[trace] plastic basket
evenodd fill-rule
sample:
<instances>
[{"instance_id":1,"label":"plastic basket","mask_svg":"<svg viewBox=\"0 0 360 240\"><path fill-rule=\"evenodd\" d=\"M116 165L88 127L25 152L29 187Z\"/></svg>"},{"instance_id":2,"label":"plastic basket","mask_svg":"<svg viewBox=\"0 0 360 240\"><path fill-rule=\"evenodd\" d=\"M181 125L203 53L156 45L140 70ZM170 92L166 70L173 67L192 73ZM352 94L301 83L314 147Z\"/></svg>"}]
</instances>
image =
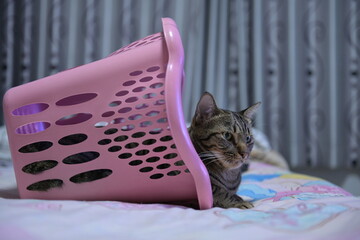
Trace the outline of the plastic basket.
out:
<instances>
[{"instance_id":1,"label":"plastic basket","mask_svg":"<svg viewBox=\"0 0 360 240\"><path fill-rule=\"evenodd\" d=\"M163 21L163 32L149 36L120 49L106 58L10 89L4 96L4 112L20 198L57 199L90 200L115 200L146 203L163 202L176 202L197 200L201 209L206 209L212 207L212 195L208 172L196 153L189 137L183 115L181 96L183 81L183 49L180 36L174 21L166 17ZM41 183L52 187L45 191L38 188ZM44 160L48 162L47 167L40 167ZM38 169L31 173L24 169Z\"/></svg>"}]
</instances>

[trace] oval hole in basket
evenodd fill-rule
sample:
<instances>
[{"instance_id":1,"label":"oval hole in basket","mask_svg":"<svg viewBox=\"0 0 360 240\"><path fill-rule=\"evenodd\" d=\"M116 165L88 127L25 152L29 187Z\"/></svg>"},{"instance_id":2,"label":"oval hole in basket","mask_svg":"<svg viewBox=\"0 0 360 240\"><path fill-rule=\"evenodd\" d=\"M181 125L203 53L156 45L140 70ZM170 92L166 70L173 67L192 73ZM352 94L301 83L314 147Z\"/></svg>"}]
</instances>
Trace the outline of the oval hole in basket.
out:
<instances>
[{"instance_id":1,"label":"oval hole in basket","mask_svg":"<svg viewBox=\"0 0 360 240\"><path fill-rule=\"evenodd\" d=\"M141 109L144 109L148 107L149 107L149 105L144 103L143 104L139 104L134 107L139 110Z\"/></svg>"},{"instance_id":2,"label":"oval hole in basket","mask_svg":"<svg viewBox=\"0 0 360 240\"><path fill-rule=\"evenodd\" d=\"M127 144L126 143L125 148L130 149L131 149L135 148L139 146L139 143L135 142L132 142Z\"/></svg>"},{"instance_id":3,"label":"oval hole in basket","mask_svg":"<svg viewBox=\"0 0 360 240\"><path fill-rule=\"evenodd\" d=\"M136 42L133 42L127 46L126 47L126 48L130 48L137 44L139 41L134 41ZM142 72L140 74L143 72L139 71Z\"/></svg>"},{"instance_id":4,"label":"oval hole in basket","mask_svg":"<svg viewBox=\"0 0 360 240\"><path fill-rule=\"evenodd\" d=\"M157 75L157 78L165 78L166 74L165 73L161 73Z\"/></svg>"},{"instance_id":5,"label":"oval hole in basket","mask_svg":"<svg viewBox=\"0 0 360 240\"><path fill-rule=\"evenodd\" d=\"M165 104L165 100L163 99L159 99L161 100L157 100L154 104L155 105L164 105Z\"/></svg>"},{"instance_id":6,"label":"oval hole in basket","mask_svg":"<svg viewBox=\"0 0 360 240\"><path fill-rule=\"evenodd\" d=\"M144 162L141 160L132 160L134 161L130 161L129 164L131 166L137 166L142 164Z\"/></svg>"},{"instance_id":7,"label":"oval hole in basket","mask_svg":"<svg viewBox=\"0 0 360 240\"><path fill-rule=\"evenodd\" d=\"M114 128L111 128L107 130L103 133L106 135L109 135L114 134L118 132L118 129Z\"/></svg>"},{"instance_id":8,"label":"oval hole in basket","mask_svg":"<svg viewBox=\"0 0 360 240\"><path fill-rule=\"evenodd\" d=\"M126 108L122 108L117 112L122 113L126 113L131 111L133 109L130 107L124 107Z\"/></svg>"},{"instance_id":9,"label":"oval hole in basket","mask_svg":"<svg viewBox=\"0 0 360 240\"><path fill-rule=\"evenodd\" d=\"M159 134L164 130L161 128L154 128L156 129L152 129L149 133L153 135Z\"/></svg>"},{"instance_id":10,"label":"oval hole in basket","mask_svg":"<svg viewBox=\"0 0 360 240\"><path fill-rule=\"evenodd\" d=\"M16 128L15 132L18 134L32 134L44 131L45 130L50 127L50 123L46 122L35 122L24 125L20 126L21 127Z\"/></svg>"},{"instance_id":11,"label":"oval hole in basket","mask_svg":"<svg viewBox=\"0 0 360 240\"><path fill-rule=\"evenodd\" d=\"M147 42L148 41L145 41L141 42L134 47L138 47L146 44Z\"/></svg>"},{"instance_id":12,"label":"oval hole in basket","mask_svg":"<svg viewBox=\"0 0 360 240\"><path fill-rule=\"evenodd\" d=\"M77 114L72 114L64 117L60 119L55 122L57 126L58 125L64 126L67 125L73 125L78 124L84 122L88 120L92 117L92 114L88 113L75 113Z\"/></svg>"},{"instance_id":13,"label":"oval hole in basket","mask_svg":"<svg viewBox=\"0 0 360 240\"><path fill-rule=\"evenodd\" d=\"M161 112L157 111L151 111L145 114L148 116L156 116Z\"/></svg>"},{"instance_id":14,"label":"oval hole in basket","mask_svg":"<svg viewBox=\"0 0 360 240\"><path fill-rule=\"evenodd\" d=\"M171 154L167 154L163 157L166 159L172 159L177 157L178 155L175 153L169 153Z\"/></svg>"},{"instance_id":15,"label":"oval hole in basket","mask_svg":"<svg viewBox=\"0 0 360 240\"><path fill-rule=\"evenodd\" d=\"M141 40L147 40L153 37L153 35L150 35L146 37Z\"/></svg>"},{"instance_id":16,"label":"oval hole in basket","mask_svg":"<svg viewBox=\"0 0 360 240\"><path fill-rule=\"evenodd\" d=\"M178 160L180 161L177 161L173 164L176 166L181 166L185 165L184 161L182 160Z\"/></svg>"},{"instance_id":17,"label":"oval hole in basket","mask_svg":"<svg viewBox=\"0 0 360 240\"><path fill-rule=\"evenodd\" d=\"M79 94L70 96L62 99L56 102L56 105L59 106L69 106L78 104L86 102L91 100L98 96L97 95L96 93L82 93L84 94Z\"/></svg>"},{"instance_id":18,"label":"oval hole in basket","mask_svg":"<svg viewBox=\"0 0 360 240\"><path fill-rule=\"evenodd\" d=\"M153 167L146 167L139 169L139 171L144 173L145 172L149 172L153 170Z\"/></svg>"},{"instance_id":19,"label":"oval hole in basket","mask_svg":"<svg viewBox=\"0 0 360 240\"><path fill-rule=\"evenodd\" d=\"M154 174L150 176L150 179L159 179L163 177L164 175L165 174L157 173L159 174Z\"/></svg>"},{"instance_id":20,"label":"oval hole in basket","mask_svg":"<svg viewBox=\"0 0 360 240\"><path fill-rule=\"evenodd\" d=\"M161 88L163 85L163 83L155 83L151 85L150 84L150 88L156 89L157 88Z\"/></svg>"},{"instance_id":21,"label":"oval hole in basket","mask_svg":"<svg viewBox=\"0 0 360 240\"><path fill-rule=\"evenodd\" d=\"M134 129L136 127L134 125L130 124L128 125L122 126L121 129L123 131L129 131Z\"/></svg>"},{"instance_id":22,"label":"oval hole in basket","mask_svg":"<svg viewBox=\"0 0 360 240\"><path fill-rule=\"evenodd\" d=\"M90 151L86 152L83 152L75 154L72 155L65 158L62 162L66 164L79 164L89 162L94 160L98 158L100 155L98 152Z\"/></svg>"},{"instance_id":23,"label":"oval hole in basket","mask_svg":"<svg viewBox=\"0 0 360 240\"><path fill-rule=\"evenodd\" d=\"M103 139L97 142L99 143L97 144L102 145L106 145L111 143L111 140L109 139Z\"/></svg>"},{"instance_id":24,"label":"oval hole in basket","mask_svg":"<svg viewBox=\"0 0 360 240\"><path fill-rule=\"evenodd\" d=\"M174 144L173 143L170 147L174 149L176 149L176 145Z\"/></svg>"},{"instance_id":25,"label":"oval hole in basket","mask_svg":"<svg viewBox=\"0 0 360 240\"><path fill-rule=\"evenodd\" d=\"M160 140L161 141L165 142L170 141L173 139L172 136L168 135L167 136L161 137Z\"/></svg>"},{"instance_id":26,"label":"oval hole in basket","mask_svg":"<svg viewBox=\"0 0 360 240\"><path fill-rule=\"evenodd\" d=\"M104 127L108 125L108 122L106 122L102 121L102 122L95 123L95 125L93 125L97 128L101 128Z\"/></svg>"},{"instance_id":27,"label":"oval hole in basket","mask_svg":"<svg viewBox=\"0 0 360 240\"><path fill-rule=\"evenodd\" d=\"M109 117L114 115L116 113L113 111L106 111L108 112L104 112L102 115L102 117Z\"/></svg>"},{"instance_id":28,"label":"oval hole in basket","mask_svg":"<svg viewBox=\"0 0 360 240\"><path fill-rule=\"evenodd\" d=\"M141 92L145 90L147 88L142 86L141 86L139 87L138 87L134 89L133 88L133 92Z\"/></svg>"},{"instance_id":29,"label":"oval hole in basket","mask_svg":"<svg viewBox=\"0 0 360 240\"><path fill-rule=\"evenodd\" d=\"M86 134L78 133L76 134L74 134L66 136L60 139L58 142L61 145L74 145L80 143L84 141L88 138Z\"/></svg>"},{"instance_id":30,"label":"oval hole in basket","mask_svg":"<svg viewBox=\"0 0 360 240\"><path fill-rule=\"evenodd\" d=\"M170 167L171 165L167 163L163 163L165 164L161 164L156 167L158 169L166 169Z\"/></svg>"},{"instance_id":31,"label":"oval hole in basket","mask_svg":"<svg viewBox=\"0 0 360 240\"><path fill-rule=\"evenodd\" d=\"M112 174L112 170L108 169L96 169L98 170L93 170L77 174L70 178L70 181L74 183L79 183L90 182L108 177L109 176Z\"/></svg>"},{"instance_id":32,"label":"oval hole in basket","mask_svg":"<svg viewBox=\"0 0 360 240\"><path fill-rule=\"evenodd\" d=\"M129 120L137 120L142 118L142 115L140 114L133 114L135 115L131 115L129 118Z\"/></svg>"},{"instance_id":33,"label":"oval hole in basket","mask_svg":"<svg viewBox=\"0 0 360 240\"><path fill-rule=\"evenodd\" d=\"M123 159L127 159L133 156L132 155L131 153L122 153L124 154L120 154L118 157L118 158Z\"/></svg>"},{"instance_id":34,"label":"oval hole in basket","mask_svg":"<svg viewBox=\"0 0 360 240\"><path fill-rule=\"evenodd\" d=\"M150 121L143 121L145 122L141 122L139 126L142 127L147 127L152 125L153 123Z\"/></svg>"},{"instance_id":35,"label":"oval hole in basket","mask_svg":"<svg viewBox=\"0 0 360 240\"><path fill-rule=\"evenodd\" d=\"M131 137L136 138L140 138L146 135L146 133L144 132L137 132L131 135L133 136Z\"/></svg>"},{"instance_id":36,"label":"oval hole in basket","mask_svg":"<svg viewBox=\"0 0 360 240\"><path fill-rule=\"evenodd\" d=\"M112 119L111 124L118 124L122 123L126 121L125 118L117 118L113 120Z\"/></svg>"},{"instance_id":37,"label":"oval hole in basket","mask_svg":"<svg viewBox=\"0 0 360 240\"><path fill-rule=\"evenodd\" d=\"M117 152L121 150L123 148L120 146L113 146L109 148L108 151L111 152Z\"/></svg>"},{"instance_id":38,"label":"oval hole in basket","mask_svg":"<svg viewBox=\"0 0 360 240\"><path fill-rule=\"evenodd\" d=\"M156 141L155 139L148 139L142 142L143 145L151 145L157 142Z\"/></svg>"},{"instance_id":39,"label":"oval hole in basket","mask_svg":"<svg viewBox=\"0 0 360 240\"><path fill-rule=\"evenodd\" d=\"M136 81L134 80L130 80L125 82L124 81L123 86L130 86L136 83Z\"/></svg>"},{"instance_id":40,"label":"oval hole in basket","mask_svg":"<svg viewBox=\"0 0 360 240\"><path fill-rule=\"evenodd\" d=\"M45 110L49 107L49 105L45 103L36 103L32 104L29 104L18 108L13 111L12 110L12 114L17 116L30 115L34 114L39 113Z\"/></svg>"},{"instance_id":41,"label":"oval hole in basket","mask_svg":"<svg viewBox=\"0 0 360 240\"><path fill-rule=\"evenodd\" d=\"M128 75L133 76L137 76L143 73L142 72L141 70L137 70L132 72ZM137 44L137 43L136 42L136 44Z\"/></svg>"},{"instance_id":42,"label":"oval hole in basket","mask_svg":"<svg viewBox=\"0 0 360 240\"><path fill-rule=\"evenodd\" d=\"M35 142L24 146L19 149L18 151L22 153L29 153L40 152L49 149L53 144L52 142L46 141L41 141L39 142Z\"/></svg>"},{"instance_id":43,"label":"oval hole in basket","mask_svg":"<svg viewBox=\"0 0 360 240\"><path fill-rule=\"evenodd\" d=\"M152 40L156 40L162 38L162 35L157 35L159 36L156 36L150 39Z\"/></svg>"},{"instance_id":44,"label":"oval hole in basket","mask_svg":"<svg viewBox=\"0 0 360 240\"><path fill-rule=\"evenodd\" d=\"M123 102L119 101L114 101L109 104L110 107L114 107L118 106Z\"/></svg>"},{"instance_id":45,"label":"oval hole in basket","mask_svg":"<svg viewBox=\"0 0 360 240\"><path fill-rule=\"evenodd\" d=\"M148 76L143 78L142 78L138 81L143 82L148 82L152 80L154 78L150 76Z\"/></svg>"},{"instance_id":46,"label":"oval hole in basket","mask_svg":"<svg viewBox=\"0 0 360 240\"><path fill-rule=\"evenodd\" d=\"M49 180L45 180L37 182L36 182L32 184L27 187L27 190L32 191L44 191L44 192L49 190L53 188L61 188L63 184L63 181L60 179L47 179Z\"/></svg>"},{"instance_id":47,"label":"oval hole in basket","mask_svg":"<svg viewBox=\"0 0 360 240\"><path fill-rule=\"evenodd\" d=\"M124 141L128 139L128 136L126 135L122 135L117 137L114 139L114 141L119 142L120 142Z\"/></svg>"},{"instance_id":48,"label":"oval hole in basket","mask_svg":"<svg viewBox=\"0 0 360 240\"><path fill-rule=\"evenodd\" d=\"M114 95L119 96L124 96L128 94L130 92L126 90L123 90L118 92Z\"/></svg>"},{"instance_id":49,"label":"oval hole in basket","mask_svg":"<svg viewBox=\"0 0 360 240\"><path fill-rule=\"evenodd\" d=\"M148 93L144 95L143 98L146 99L150 99L155 97L157 95L154 93Z\"/></svg>"},{"instance_id":50,"label":"oval hole in basket","mask_svg":"<svg viewBox=\"0 0 360 240\"><path fill-rule=\"evenodd\" d=\"M34 162L23 167L22 170L23 172L31 174L38 174L55 167L58 165L58 162L54 160L42 160L44 161L40 161Z\"/></svg>"},{"instance_id":51,"label":"oval hole in basket","mask_svg":"<svg viewBox=\"0 0 360 240\"><path fill-rule=\"evenodd\" d=\"M145 71L150 72L154 72L160 69L160 67L158 66L154 66L149 68Z\"/></svg>"},{"instance_id":52,"label":"oval hole in basket","mask_svg":"<svg viewBox=\"0 0 360 240\"><path fill-rule=\"evenodd\" d=\"M142 149L144 150L140 150L135 153L137 156L142 156L147 155L150 151L146 149Z\"/></svg>"},{"instance_id":53,"label":"oval hole in basket","mask_svg":"<svg viewBox=\"0 0 360 240\"><path fill-rule=\"evenodd\" d=\"M132 97L128 98L124 101L127 103L132 103L137 101L139 99L136 97Z\"/></svg>"},{"instance_id":54,"label":"oval hole in basket","mask_svg":"<svg viewBox=\"0 0 360 240\"><path fill-rule=\"evenodd\" d=\"M167 123L168 121L169 120L165 117L166 118L161 118L156 121L159 123Z\"/></svg>"},{"instance_id":55,"label":"oval hole in basket","mask_svg":"<svg viewBox=\"0 0 360 240\"><path fill-rule=\"evenodd\" d=\"M167 173L168 176L176 176L180 174L182 172L178 170L174 170Z\"/></svg>"},{"instance_id":56,"label":"oval hole in basket","mask_svg":"<svg viewBox=\"0 0 360 240\"><path fill-rule=\"evenodd\" d=\"M160 160L160 157L154 156L156 157L151 157L147 159L146 158L146 162L152 163L156 162Z\"/></svg>"},{"instance_id":57,"label":"oval hole in basket","mask_svg":"<svg viewBox=\"0 0 360 240\"><path fill-rule=\"evenodd\" d=\"M162 152L166 150L168 148L165 146L159 146L155 148L152 150L155 152Z\"/></svg>"}]
</instances>

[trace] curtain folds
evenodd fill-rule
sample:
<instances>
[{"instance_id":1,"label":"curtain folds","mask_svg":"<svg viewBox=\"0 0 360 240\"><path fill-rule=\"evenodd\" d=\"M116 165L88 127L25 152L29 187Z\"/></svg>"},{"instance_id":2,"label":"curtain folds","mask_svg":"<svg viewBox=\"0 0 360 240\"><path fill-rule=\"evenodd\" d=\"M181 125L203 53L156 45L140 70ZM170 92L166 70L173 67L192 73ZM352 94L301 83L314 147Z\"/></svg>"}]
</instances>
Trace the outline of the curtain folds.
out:
<instances>
[{"instance_id":1,"label":"curtain folds","mask_svg":"<svg viewBox=\"0 0 360 240\"><path fill-rule=\"evenodd\" d=\"M150 34L161 31L161 17L172 17L177 23L184 43L186 81L183 98L186 120L190 121L198 100L204 90L213 93L220 107L236 110L240 110L258 101L263 103L254 125L267 134L273 147L281 152L289 161L294 168L359 168L360 162L360 0L267 0L120 0L0 0L0 65L0 97L10 88L73 67L99 59L121 47ZM0 123L4 123L1 114Z\"/></svg>"}]
</instances>

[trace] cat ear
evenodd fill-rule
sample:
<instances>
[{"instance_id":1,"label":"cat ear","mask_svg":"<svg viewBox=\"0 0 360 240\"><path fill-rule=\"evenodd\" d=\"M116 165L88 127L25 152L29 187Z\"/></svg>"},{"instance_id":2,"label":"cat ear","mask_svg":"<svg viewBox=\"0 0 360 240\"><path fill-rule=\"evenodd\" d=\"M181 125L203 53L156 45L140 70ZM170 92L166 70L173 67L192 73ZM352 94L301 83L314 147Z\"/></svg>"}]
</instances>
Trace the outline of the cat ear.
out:
<instances>
[{"instance_id":1,"label":"cat ear","mask_svg":"<svg viewBox=\"0 0 360 240\"><path fill-rule=\"evenodd\" d=\"M195 116L195 119L197 123L202 122L210 118L215 115L218 109L215 101L213 97L210 93L206 92L201 96L201 97L197 105Z\"/></svg>"},{"instance_id":2,"label":"cat ear","mask_svg":"<svg viewBox=\"0 0 360 240\"><path fill-rule=\"evenodd\" d=\"M243 115L251 120L253 120L253 119L258 108L260 107L261 103L262 102L258 102L244 110L240 112Z\"/></svg>"}]
</instances>

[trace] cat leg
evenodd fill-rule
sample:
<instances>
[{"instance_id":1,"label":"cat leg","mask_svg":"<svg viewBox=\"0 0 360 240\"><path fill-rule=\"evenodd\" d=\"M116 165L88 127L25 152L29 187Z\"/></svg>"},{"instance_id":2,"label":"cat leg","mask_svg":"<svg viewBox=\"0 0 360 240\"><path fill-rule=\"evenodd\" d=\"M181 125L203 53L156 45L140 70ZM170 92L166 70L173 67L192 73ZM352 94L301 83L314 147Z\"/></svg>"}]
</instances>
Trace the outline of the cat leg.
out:
<instances>
[{"instance_id":1,"label":"cat leg","mask_svg":"<svg viewBox=\"0 0 360 240\"><path fill-rule=\"evenodd\" d=\"M249 202L244 200L239 196L234 193L229 192L224 189L217 187L213 188L214 203L213 204L214 207L228 208L232 208L249 209L254 207L252 203Z\"/></svg>"},{"instance_id":2,"label":"cat leg","mask_svg":"<svg viewBox=\"0 0 360 240\"><path fill-rule=\"evenodd\" d=\"M243 209L249 209L254 207L254 205L250 202L244 200L239 196L237 195L233 195L233 198L237 200L233 202L232 201L231 207Z\"/></svg>"}]
</instances>

